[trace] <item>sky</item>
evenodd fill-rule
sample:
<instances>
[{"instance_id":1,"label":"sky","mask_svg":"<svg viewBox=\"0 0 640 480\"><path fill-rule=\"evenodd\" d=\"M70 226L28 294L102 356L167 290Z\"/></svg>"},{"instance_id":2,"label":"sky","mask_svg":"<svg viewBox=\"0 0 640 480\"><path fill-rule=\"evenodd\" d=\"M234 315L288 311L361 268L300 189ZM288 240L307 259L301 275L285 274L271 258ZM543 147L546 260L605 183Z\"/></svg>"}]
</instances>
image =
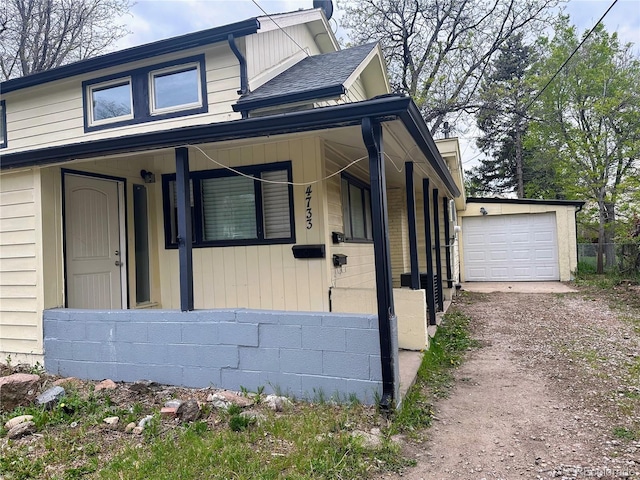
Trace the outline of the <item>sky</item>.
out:
<instances>
[{"instance_id":1,"label":"sky","mask_svg":"<svg viewBox=\"0 0 640 480\"><path fill-rule=\"evenodd\" d=\"M249 18L263 15L262 11L250 0L135 0L136 2L129 14L121 19L132 33L119 41L115 49L121 49L204 29L244 20ZM635 51L640 51L640 0L618 0L603 22L609 32L617 31L621 41L635 43ZM580 34L591 28L611 4L614 0L569 0L565 5L566 10ZM312 8L313 0L255 0L269 14ZM475 131L471 129L458 133L463 154L463 165L466 170L477 164L480 155L475 146ZM348 39L348 33L339 27L339 19L341 15L338 3L334 0L334 18L330 23L339 38Z\"/></svg>"}]
</instances>

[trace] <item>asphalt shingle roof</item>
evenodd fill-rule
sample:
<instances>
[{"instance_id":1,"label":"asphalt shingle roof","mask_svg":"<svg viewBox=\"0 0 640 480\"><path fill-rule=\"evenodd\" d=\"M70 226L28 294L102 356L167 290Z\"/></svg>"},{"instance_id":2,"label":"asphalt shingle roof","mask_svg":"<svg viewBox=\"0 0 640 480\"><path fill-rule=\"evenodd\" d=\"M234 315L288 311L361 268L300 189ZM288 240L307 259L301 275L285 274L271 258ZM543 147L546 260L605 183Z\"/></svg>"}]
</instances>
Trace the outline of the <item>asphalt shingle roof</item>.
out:
<instances>
[{"instance_id":1,"label":"asphalt shingle roof","mask_svg":"<svg viewBox=\"0 0 640 480\"><path fill-rule=\"evenodd\" d=\"M247 94L240 98L237 103L238 107L248 107L255 102L276 105L280 103L285 104L294 95L300 95L309 94L309 99L313 98L314 93L334 87L339 88L375 47L376 42L363 45L325 54L307 57L259 87L254 91Z\"/></svg>"}]
</instances>

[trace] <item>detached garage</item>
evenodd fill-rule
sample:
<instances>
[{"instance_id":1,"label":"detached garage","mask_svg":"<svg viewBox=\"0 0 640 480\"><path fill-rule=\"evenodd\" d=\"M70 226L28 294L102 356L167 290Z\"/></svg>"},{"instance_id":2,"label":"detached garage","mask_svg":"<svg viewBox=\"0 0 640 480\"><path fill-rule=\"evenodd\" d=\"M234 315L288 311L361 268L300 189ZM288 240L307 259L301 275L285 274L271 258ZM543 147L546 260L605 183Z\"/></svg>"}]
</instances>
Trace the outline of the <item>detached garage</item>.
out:
<instances>
[{"instance_id":1,"label":"detached garage","mask_svg":"<svg viewBox=\"0 0 640 480\"><path fill-rule=\"evenodd\" d=\"M458 212L462 229L461 256L461 277L462 282L483 281L569 281L577 266L575 213L585 204L579 201L482 198L467 198L466 210Z\"/></svg>"}]
</instances>

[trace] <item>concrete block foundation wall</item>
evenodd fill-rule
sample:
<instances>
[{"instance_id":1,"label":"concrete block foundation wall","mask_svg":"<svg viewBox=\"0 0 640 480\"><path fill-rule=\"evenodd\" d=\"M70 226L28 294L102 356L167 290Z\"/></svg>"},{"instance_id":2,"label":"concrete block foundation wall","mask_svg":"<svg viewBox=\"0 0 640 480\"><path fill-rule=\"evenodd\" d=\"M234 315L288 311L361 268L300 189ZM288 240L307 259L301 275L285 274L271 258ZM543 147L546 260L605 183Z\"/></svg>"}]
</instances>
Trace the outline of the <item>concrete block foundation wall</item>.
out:
<instances>
[{"instance_id":1,"label":"concrete block foundation wall","mask_svg":"<svg viewBox=\"0 0 640 480\"><path fill-rule=\"evenodd\" d=\"M393 288L395 311L397 317L398 339L398 348L410 350L427 350L429 346L429 338L428 334L426 294L425 290L412 290L408 288ZM377 310L376 290L372 288L343 288L331 287L331 296L332 310L336 312L355 313L366 313L373 314Z\"/></svg>"},{"instance_id":2,"label":"concrete block foundation wall","mask_svg":"<svg viewBox=\"0 0 640 480\"><path fill-rule=\"evenodd\" d=\"M381 366L377 319L375 315L359 315L251 310L205 310L189 312L154 310L126 310L104 311L64 309L53 309L44 311L45 368L51 373L95 380L110 378L115 381L131 381L146 379L165 384L199 388L208 386L238 390L241 386L253 391L264 385L266 391L312 400L320 395L346 400L353 394L362 402L372 404L381 393Z\"/></svg>"}]
</instances>

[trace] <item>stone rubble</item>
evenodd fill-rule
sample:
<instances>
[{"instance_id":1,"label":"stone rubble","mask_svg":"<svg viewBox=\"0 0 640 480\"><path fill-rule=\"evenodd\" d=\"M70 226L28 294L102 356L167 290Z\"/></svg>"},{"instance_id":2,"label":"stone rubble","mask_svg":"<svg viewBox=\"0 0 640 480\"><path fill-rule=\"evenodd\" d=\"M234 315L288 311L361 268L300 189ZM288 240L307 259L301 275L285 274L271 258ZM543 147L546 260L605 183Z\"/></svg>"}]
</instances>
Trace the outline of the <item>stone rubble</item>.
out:
<instances>
[{"instance_id":1,"label":"stone rubble","mask_svg":"<svg viewBox=\"0 0 640 480\"><path fill-rule=\"evenodd\" d=\"M178 419L182 422L192 422L198 419L200 415L200 407L197 401L193 399L189 399L181 404L176 411L176 415Z\"/></svg>"},{"instance_id":2,"label":"stone rubble","mask_svg":"<svg viewBox=\"0 0 640 480\"><path fill-rule=\"evenodd\" d=\"M64 397L66 393L64 388L60 386L54 386L39 395L36 399L36 404L44 407L49 410L53 408Z\"/></svg>"},{"instance_id":3,"label":"stone rubble","mask_svg":"<svg viewBox=\"0 0 640 480\"><path fill-rule=\"evenodd\" d=\"M116 383L109 379L106 379L96 384L95 389L94 391L97 392L103 390L115 390L117 387Z\"/></svg>"},{"instance_id":4,"label":"stone rubble","mask_svg":"<svg viewBox=\"0 0 640 480\"><path fill-rule=\"evenodd\" d=\"M19 415L21 416L14 417L7 421L4 425L5 429L9 430L14 427L24 422L30 421L34 419L32 415Z\"/></svg>"},{"instance_id":5,"label":"stone rubble","mask_svg":"<svg viewBox=\"0 0 640 480\"><path fill-rule=\"evenodd\" d=\"M10 411L19 406L25 406L30 404L35 396L40 377L39 375L23 373L15 373L7 376L0 377L0 411Z\"/></svg>"},{"instance_id":6,"label":"stone rubble","mask_svg":"<svg viewBox=\"0 0 640 480\"><path fill-rule=\"evenodd\" d=\"M26 421L12 427L7 434L7 438L12 439L16 439L26 435L33 434L36 430L35 423L32 421Z\"/></svg>"}]
</instances>

